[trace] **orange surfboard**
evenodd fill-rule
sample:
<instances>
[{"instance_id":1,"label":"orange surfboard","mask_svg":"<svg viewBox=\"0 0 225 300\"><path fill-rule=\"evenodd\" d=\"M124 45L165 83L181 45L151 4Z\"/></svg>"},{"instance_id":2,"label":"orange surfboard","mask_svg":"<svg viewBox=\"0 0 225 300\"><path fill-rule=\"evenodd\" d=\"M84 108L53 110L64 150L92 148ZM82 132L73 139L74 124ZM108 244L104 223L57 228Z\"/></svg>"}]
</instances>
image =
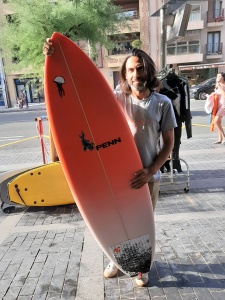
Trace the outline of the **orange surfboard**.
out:
<instances>
[{"instance_id":1,"label":"orange surfboard","mask_svg":"<svg viewBox=\"0 0 225 300\"><path fill-rule=\"evenodd\" d=\"M134 190L129 187L129 182L135 172L143 167L133 138L126 120L112 91L101 73L94 64L76 44L64 36L58 33L53 33L52 38L55 50L53 55L46 57L45 68L45 91L47 112L51 131L58 155L66 178L77 205L88 227L107 256L125 273L133 277L139 272L145 273L149 271L155 251L155 235L153 211L149 191L147 185L138 190Z\"/></svg>"}]
</instances>

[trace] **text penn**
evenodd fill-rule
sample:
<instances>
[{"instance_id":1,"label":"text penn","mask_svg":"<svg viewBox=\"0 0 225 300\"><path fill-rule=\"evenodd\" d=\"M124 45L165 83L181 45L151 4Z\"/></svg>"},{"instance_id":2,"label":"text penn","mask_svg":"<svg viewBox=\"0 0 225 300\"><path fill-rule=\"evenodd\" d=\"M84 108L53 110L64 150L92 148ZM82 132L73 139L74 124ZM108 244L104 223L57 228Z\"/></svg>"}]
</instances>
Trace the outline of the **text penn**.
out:
<instances>
[{"instance_id":1,"label":"text penn","mask_svg":"<svg viewBox=\"0 0 225 300\"><path fill-rule=\"evenodd\" d=\"M117 143L121 143L121 139L120 137L116 139L114 139L111 141L105 142L96 146L96 149L98 152L101 148L105 148L116 145Z\"/></svg>"}]
</instances>

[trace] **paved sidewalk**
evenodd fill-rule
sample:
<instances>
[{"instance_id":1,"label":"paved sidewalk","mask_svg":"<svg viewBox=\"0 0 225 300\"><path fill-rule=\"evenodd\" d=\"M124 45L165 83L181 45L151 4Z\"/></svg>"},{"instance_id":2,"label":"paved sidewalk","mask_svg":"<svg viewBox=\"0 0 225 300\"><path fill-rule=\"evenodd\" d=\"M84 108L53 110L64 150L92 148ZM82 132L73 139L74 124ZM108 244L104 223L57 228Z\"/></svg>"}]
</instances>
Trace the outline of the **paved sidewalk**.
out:
<instances>
[{"instance_id":1,"label":"paved sidewalk","mask_svg":"<svg viewBox=\"0 0 225 300\"><path fill-rule=\"evenodd\" d=\"M37 110L44 110L46 109L45 104L46 103L29 103L29 107L27 108L25 107L21 109L18 107L7 108L2 106L0 106L0 113L7 113L14 112L18 112L26 110L32 111Z\"/></svg>"},{"instance_id":2,"label":"paved sidewalk","mask_svg":"<svg viewBox=\"0 0 225 300\"><path fill-rule=\"evenodd\" d=\"M96 243L86 226L75 205L41 208L26 208L16 207L16 213L9 215L5 215L0 212L0 299L9 300L75 299L80 300L149 300L225 300L225 145L216 145L212 144L216 137L216 133L211 133L207 126L195 125L193 129L193 138L187 140L184 131L181 144L180 157L186 162L180 162L184 173L173 175L173 180L167 176L164 181L166 184L162 186L159 200L155 214L156 230L156 251L154 263L149 274L149 285L144 288L138 288L135 284L134 279L127 277L120 272L114 279L104 279L102 274L108 260ZM205 116L196 111L193 119L193 123L204 121ZM4 161L1 152L5 157L9 154L0 150L0 163ZM190 183L190 191L185 194L186 182ZM190 173L190 180L186 177L187 166ZM22 166L22 155L21 160L17 162L17 167Z\"/></svg>"}]
</instances>

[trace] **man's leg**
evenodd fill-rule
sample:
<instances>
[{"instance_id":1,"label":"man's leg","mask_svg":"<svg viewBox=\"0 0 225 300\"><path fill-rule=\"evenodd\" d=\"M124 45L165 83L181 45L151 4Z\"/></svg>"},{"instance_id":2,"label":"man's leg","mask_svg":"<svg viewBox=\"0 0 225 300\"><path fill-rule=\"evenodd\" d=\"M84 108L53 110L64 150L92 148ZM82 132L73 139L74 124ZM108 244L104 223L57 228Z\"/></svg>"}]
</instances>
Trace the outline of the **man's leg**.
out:
<instances>
[{"instance_id":1,"label":"man's leg","mask_svg":"<svg viewBox=\"0 0 225 300\"><path fill-rule=\"evenodd\" d=\"M158 200L159 190L159 182L150 182L148 183L151 196L152 203L153 207L153 211L155 208ZM108 278L112 278L113 277L117 274L118 270L118 268L110 261L104 272L104 277ZM146 285L147 284L147 280L143 277L141 273L139 273L139 275L135 278L137 285L142 287Z\"/></svg>"},{"instance_id":2,"label":"man's leg","mask_svg":"<svg viewBox=\"0 0 225 300\"><path fill-rule=\"evenodd\" d=\"M150 182L148 183L151 197L153 207L153 211L155 210L159 195L159 181L157 182Z\"/></svg>"}]
</instances>

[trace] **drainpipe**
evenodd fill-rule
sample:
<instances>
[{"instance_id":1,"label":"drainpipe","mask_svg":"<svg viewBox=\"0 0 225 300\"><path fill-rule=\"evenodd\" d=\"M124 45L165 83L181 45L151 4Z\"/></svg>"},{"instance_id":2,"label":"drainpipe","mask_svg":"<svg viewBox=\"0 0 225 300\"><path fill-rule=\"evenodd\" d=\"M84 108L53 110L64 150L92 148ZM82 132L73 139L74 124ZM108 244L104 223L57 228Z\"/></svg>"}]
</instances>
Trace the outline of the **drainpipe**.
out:
<instances>
[{"instance_id":1,"label":"drainpipe","mask_svg":"<svg viewBox=\"0 0 225 300\"><path fill-rule=\"evenodd\" d=\"M160 16L161 32L161 53L160 68L161 70L166 67L166 58L167 40L166 42L167 34L167 25L165 25L165 18L166 12L166 8L165 6L161 8L160 12Z\"/></svg>"},{"instance_id":2,"label":"drainpipe","mask_svg":"<svg viewBox=\"0 0 225 300\"><path fill-rule=\"evenodd\" d=\"M1 48L0 50L0 67L1 81L2 91L5 107L7 108L11 107L8 95L8 93L6 79L5 74L3 61Z\"/></svg>"}]
</instances>

